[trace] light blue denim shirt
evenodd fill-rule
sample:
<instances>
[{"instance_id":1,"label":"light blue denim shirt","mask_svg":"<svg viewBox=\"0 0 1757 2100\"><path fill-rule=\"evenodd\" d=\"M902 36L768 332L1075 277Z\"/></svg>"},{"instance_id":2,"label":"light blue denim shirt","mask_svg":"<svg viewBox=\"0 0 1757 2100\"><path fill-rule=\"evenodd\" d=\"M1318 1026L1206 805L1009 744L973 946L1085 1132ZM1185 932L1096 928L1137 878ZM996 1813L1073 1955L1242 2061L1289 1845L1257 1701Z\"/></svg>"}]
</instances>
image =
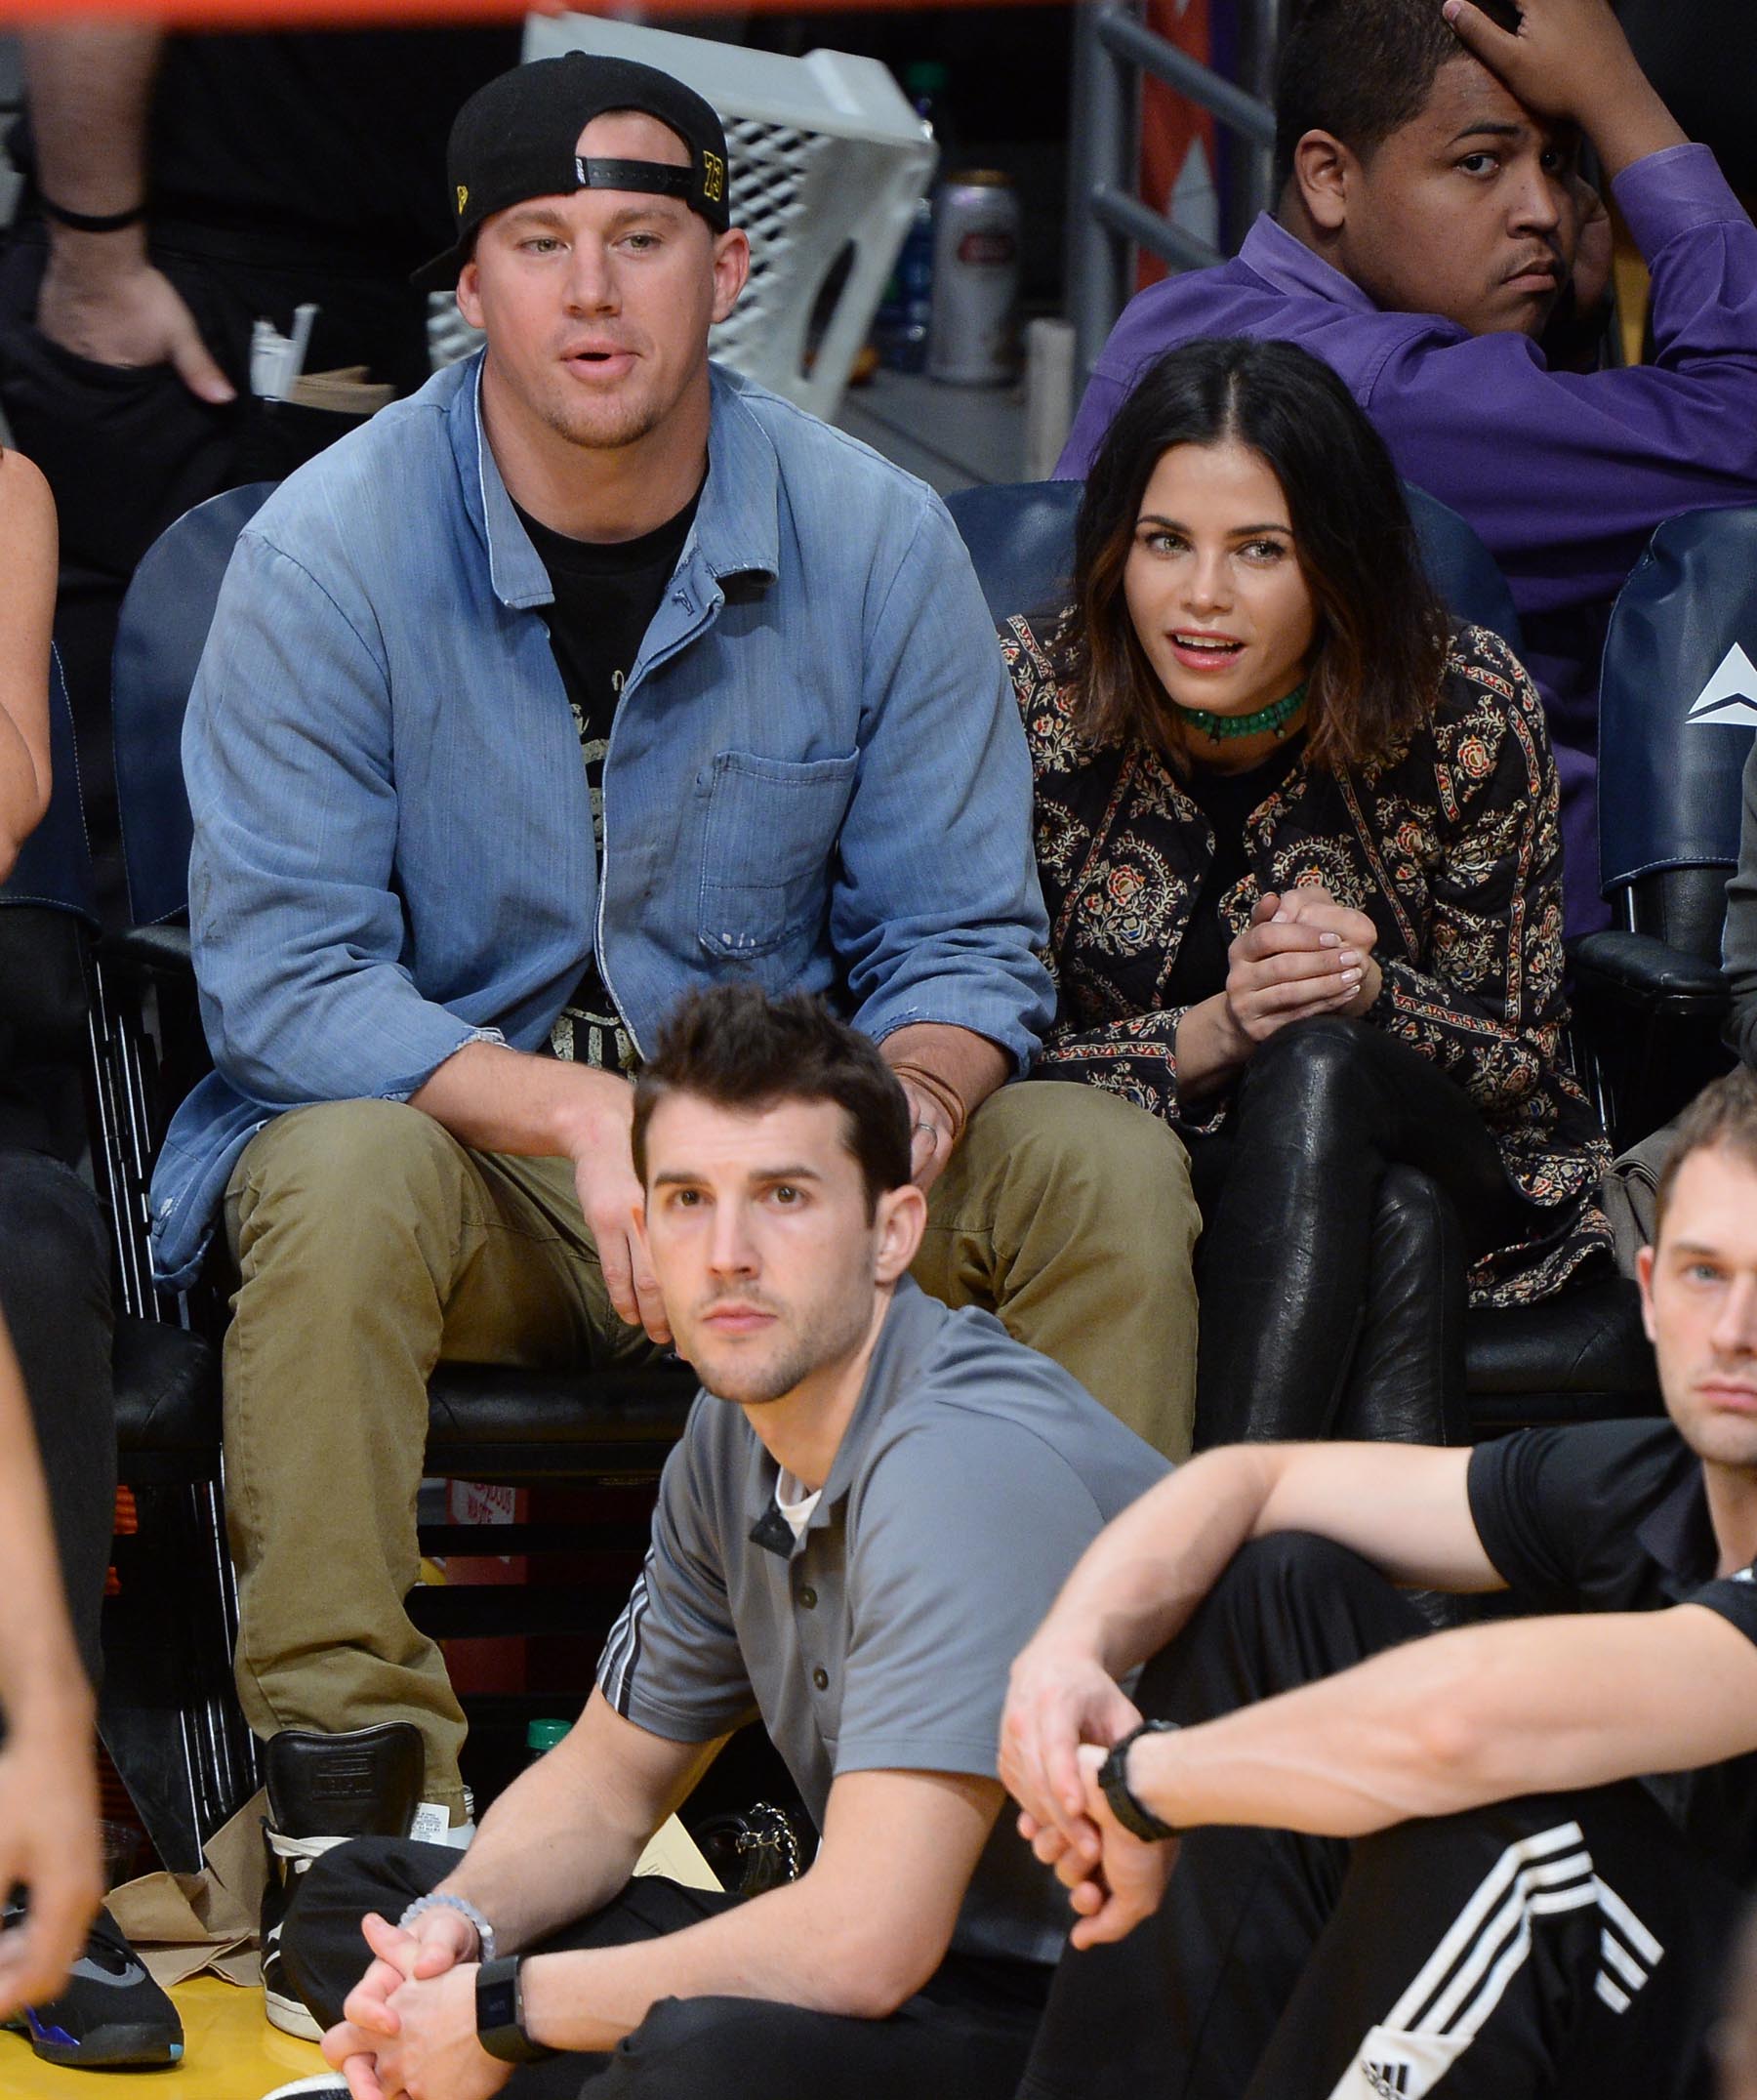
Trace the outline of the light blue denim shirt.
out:
<instances>
[{"instance_id":1,"label":"light blue denim shirt","mask_svg":"<svg viewBox=\"0 0 1757 2100\"><path fill-rule=\"evenodd\" d=\"M189 911L203 1019L216 1067L177 1111L152 1184L156 1266L168 1283L191 1276L238 1153L274 1113L322 1100L409 1096L462 1045L483 1036L537 1050L593 949L627 1025L643 1048L681 994L732 974L826 993L875 1039L914 1021L952 1022L996 1040L1024 1067L1054 1009L1030 832L1031 773L1019 720L967 553L942 505L922 484L801 411L715 368L708 476L691 535L623 692L604 768L605 874L600 895L579 739L544 624L552 590L480 433L477 359L448 370L293 475L246 527L226 575L184 723L184 762L194 820Z\"/></svg>"}]
</instances>

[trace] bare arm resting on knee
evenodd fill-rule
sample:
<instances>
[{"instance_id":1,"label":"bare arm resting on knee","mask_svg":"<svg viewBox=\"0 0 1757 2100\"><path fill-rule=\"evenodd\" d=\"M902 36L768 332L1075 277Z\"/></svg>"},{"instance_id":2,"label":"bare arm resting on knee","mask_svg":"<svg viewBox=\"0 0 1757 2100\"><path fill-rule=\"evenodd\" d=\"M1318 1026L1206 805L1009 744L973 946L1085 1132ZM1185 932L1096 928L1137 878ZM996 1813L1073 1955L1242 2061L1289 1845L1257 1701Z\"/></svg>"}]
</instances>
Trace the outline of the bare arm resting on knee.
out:
<instances>
[{"instance_id":1,"label":"bare arm resting on knee","mask_svg":"<svg viewBox=\"0 0 1757 2100\"><path fill-rule=\"evenodd\" d=\"M1647 1774L1715 1764L1757 1749L1757 1656L1747 1635L1710 1608L1686 1603L1658 1612L1545 1617L1449 1632L1395 1648L1329 1678L1173 1734L1141 1740L1129 1756L1129 1789L1150 1811L1175 1827L1251 1825L1355 1837L1414 1817L1441 1816L1530 1793L1589 1789ZM1035 1848L1070 1888L1081 1947L1121 1938L1159 1904L1176 1845L1145 1846L1116 1824L1095 1779L1103 1752L1090 1747L1079 1752L1093 1841L1066 1842L1057 1829L1037 1831Z\"/></svg>"},{"instance_id":2,"label":"bare arm resting on knee","mask_svg":"<svg viewBox=\"0 0 1757 2100\"><path fill-rule=\"evenodd\" d=\"M20 1375L4 1325L0 1322L0 1707L7 1732L0 1752L0 1888L21 1881L29 1888L28 1921L0 1935L0 2019L26 2002L54 1997L77 1952L102 1894L97 1824L97 1789L92 1748L94 1706L68 1626L42 1477Z\"/></svg>"},{"instance_id":3,"label":"bare arm resting on knee","mask_svg":"<svg viewBox=\"0 0 1757 2100\"><path fill-rule=\"evenodd\" d=\"M883 2017L925 1983L944 1957L970 1874L1001 1803L997 1783L960 1775L877 1771L845 1775L833 1784L819 1858L802 1879L658 1941L534 1957L523 1978L527 2030L551 2046L602 2051L637 2026L658 1997L720 1995L766 1998L853 2016ZM679 1800L719 1745L673 1745L620 1717L595 1691L577 1729L497 1803L464 1864L439 1887L470 1899L495 1923L498 1952L514 1950L605 1903L622 1887L650 1832ZM473 2043L474 1931L459 1913L426 1913L401 1947L375 1925L377 1959L324 2044L366 2100L434 2064L467 2062Z\"/></svg>"},{"instance_id":4,"label":"bare arm resting on knee","mask_svg":"<svg viewBox=\"0 0 1757 2100\"><path fill-rule=\"evenodd\" d=\"M1094 1836L1077 1753L1082 1743L1109 1747L1140 1718L1118 1682L1174 1637L1244 1544L1282 1531L1311 1532L1358 1551L1397 1582L1467 1592L1502 1587L1471 1518L1467 1485L1468 1452L1368 1444L1266 1445L1228 1446L1192 1461L1143 1497L1103 1532L1078 1564L1037 1635L1014 1663L1001 1735L1001 1776L1029 1817L1089 1846Z\"/></svg>"}]
</instances>

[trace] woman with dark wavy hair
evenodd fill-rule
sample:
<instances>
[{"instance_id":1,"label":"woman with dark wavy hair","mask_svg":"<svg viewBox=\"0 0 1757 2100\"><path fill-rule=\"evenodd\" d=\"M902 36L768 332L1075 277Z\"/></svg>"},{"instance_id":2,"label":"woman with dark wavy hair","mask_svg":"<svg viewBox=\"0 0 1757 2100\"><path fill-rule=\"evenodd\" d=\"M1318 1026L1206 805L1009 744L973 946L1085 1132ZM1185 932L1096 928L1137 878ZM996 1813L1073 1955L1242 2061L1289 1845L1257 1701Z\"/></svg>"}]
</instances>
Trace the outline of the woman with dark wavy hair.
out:
<instances>
[{"instance_id":1,"label":"woman with dark wavy hair","mask_svg":"<svg viewBox=\"0 0 1757 2100\"><path fill-rule=\"evenodd\" d=\"M1452 629L1426 577L1399 482L1381 440L1328 366L1287 343L1212 339L1183 346L1151 366L1114 422L1089 475L1077 528L1073 605L1057 619L1012 619L1001 633L1037 771L1036 832L1060 994L1058 1021L1035 1072L1108 1087L1171 1121L1186 1138L1203 1210L1197 1442L1337 1435L1463 1440L1464 1304L1527 1302L1610 1260L1610 1228L1590 1198L1610 1156L1601 1127L1562 1058L1561 859L1556 773L1537 694L1506 643L1481 628Z\"/></svg>"}]
</instances>

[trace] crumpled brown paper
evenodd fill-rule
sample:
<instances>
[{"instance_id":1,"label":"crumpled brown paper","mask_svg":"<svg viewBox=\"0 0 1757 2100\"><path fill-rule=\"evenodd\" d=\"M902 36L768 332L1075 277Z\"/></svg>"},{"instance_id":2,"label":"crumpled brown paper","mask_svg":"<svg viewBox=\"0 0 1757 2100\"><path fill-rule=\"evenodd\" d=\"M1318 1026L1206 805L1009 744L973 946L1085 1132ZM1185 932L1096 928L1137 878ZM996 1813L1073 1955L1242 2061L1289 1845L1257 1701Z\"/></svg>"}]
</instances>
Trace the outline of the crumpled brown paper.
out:
<instances>
[{"instance_id":1,"label":"crumpled brown paper","mask_svg":"<svg viewBox=\"0 0 1757 2100\"><path fill-rule=\"evenodd\" d=\"M167 1988L205 1971L246 1988L261 1984L257 1940L266 1870L261 1827L266 1814L266 1794L260 1790L206 1843L203 1872L192 1875L158 1871L111 1890L104 1903L157 1982Z\"/></svg>"}]
</instances>

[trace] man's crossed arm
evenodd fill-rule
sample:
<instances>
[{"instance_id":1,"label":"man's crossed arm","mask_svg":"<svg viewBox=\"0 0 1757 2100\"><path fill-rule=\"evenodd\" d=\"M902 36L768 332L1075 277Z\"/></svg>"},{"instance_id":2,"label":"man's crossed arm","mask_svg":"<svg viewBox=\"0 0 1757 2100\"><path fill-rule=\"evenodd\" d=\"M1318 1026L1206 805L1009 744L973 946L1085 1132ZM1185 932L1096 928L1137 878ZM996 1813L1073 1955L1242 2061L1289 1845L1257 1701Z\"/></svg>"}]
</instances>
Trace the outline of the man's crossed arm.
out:
<instances>
[{"instance_id":1,"label":"man's crossed arm","mask_svg":"<svg viewBox=\"0 0 1757 2100\"><path fill-rule=\"evenodd\" d=\"M802 1878L683 1930L649 1942L534 1956L521 1977L527 2028L535 2039L562 2049L609 2050L664 1997L732 1996L764 1998L852 2016L884 2017L921 1987L943 1960L968 1881L1003 1798L997 1782L953 1774L877 1771L846 1775L833 1784L818 1859ZM494 1923L499 1953L514 1952L610 1900L626 1882L645 1840L688 1791L719 1746L674 1745L624 1719L594 1691L578 1727L496 1804L463 1864L439 1887L467 1898ZM356 2100L378 2100L416 2081L454 2100L496 2091L509 2073L474 2042L475 1932L461 1914L442 1908L423 1915L407 1934L377 1918L366 1921L373 1961L323 2044L331 2062L344 2068Z\"/></svg>"},{"instance_id":2,"label":"man's crossed arm","mask_svg":"<svg viewBox=\"0 0 1757 2100\"><path fill-rule=\"evenodd\" d=\"M1450 1632L1394 1649L1326 1680L1134 1747L1130 1790L1171 1826L1254 1825L1348 1836L1533 1791L1591 1787L1643 1773L1698 1766L1757 1748L1757 1654L1743 1634L1706 1607L1685 1605L1660 1613L1546 1617ZM1139 1718L1115 1681L1173 1637L1241 1544L1278 1531L1308 1531L1352 1548L1400 1583L1469 1592L1502 1587L1469 1513L1466 1452L1339 1445L1235 1447L1197 1460L1140 1501L1093 1544L1015 1669L1002 1733L1001 1774L1024 1810L1020 1827L1071 1889L1080 1946L1120 1937L1159 1903L1176 1847L1142 1845L1117 1826L1095 1782L1104 1750Z\"/></svg>"}]
</instances>

